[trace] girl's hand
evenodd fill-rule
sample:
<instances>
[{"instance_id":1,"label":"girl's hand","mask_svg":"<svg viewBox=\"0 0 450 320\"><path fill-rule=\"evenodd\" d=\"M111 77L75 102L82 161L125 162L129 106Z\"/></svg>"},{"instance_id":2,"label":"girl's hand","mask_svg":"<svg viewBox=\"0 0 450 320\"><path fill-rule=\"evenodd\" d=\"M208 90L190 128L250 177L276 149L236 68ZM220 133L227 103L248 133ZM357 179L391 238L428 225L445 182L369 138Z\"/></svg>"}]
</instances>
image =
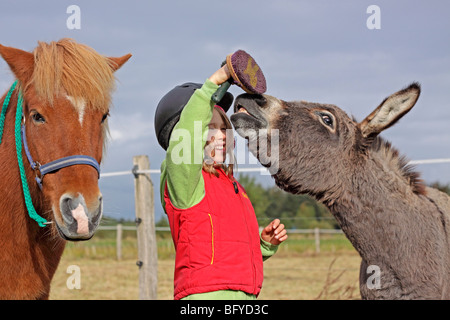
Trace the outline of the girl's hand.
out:
<instances>
[{"instance_id":1,"label":"girl's hand","mask_svg":"<svg viewBox=\"0 0 450 320\"><path fill-rule=\"evenodd\" d=\"M261 238L265 241L270 243L274 245L279 245L280 243L285 241L288 237L285 227L283 224L281 224L279 219L275 219L267 226L262 230L261 234Z\"/></svg>"},{"instance_id":2,"label":"girl's hand","mask_svg":"<svg viewBox=\"0 0 450 320\"><path fill-rule=\"evenodd\" d=\"M217 85L220 85L225 82L229 79L231 75L229 71L228 67L225 63L225 65L215 72L209 79L211 81Z\"/></svg>"}]
</instances>

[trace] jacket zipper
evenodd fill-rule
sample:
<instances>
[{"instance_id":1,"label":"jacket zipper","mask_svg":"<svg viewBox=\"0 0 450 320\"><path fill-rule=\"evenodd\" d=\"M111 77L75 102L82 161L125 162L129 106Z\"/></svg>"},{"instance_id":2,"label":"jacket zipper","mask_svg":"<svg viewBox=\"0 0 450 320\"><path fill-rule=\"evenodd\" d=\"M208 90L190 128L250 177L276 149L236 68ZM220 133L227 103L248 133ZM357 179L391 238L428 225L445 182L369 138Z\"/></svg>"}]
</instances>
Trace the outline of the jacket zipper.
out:
<instances>
[{"instance_id":1,"label":"jacket zipper","mask_svg":"<svg viewBox=\"0 0 450 320\"><path fill-rule=\"evenodd\" d=\"M236 194L239 194L239 188L238 190L237 182L235 181L233 181L234 190Z\"/></svg>"},{"instance_id":2,"label":"jacket zipper","mask_svg":"<svg viewBox=\"0 0 450 320\"><path fill-rule=\"evenodd\" d=\"M211 234L211 239L212 253L211 260L210 264L212 265L214 261L214 230L212 218L211 214L208 213L208 215L210 220L211 228L212 236Z\"/></svg>"}]
</instances>

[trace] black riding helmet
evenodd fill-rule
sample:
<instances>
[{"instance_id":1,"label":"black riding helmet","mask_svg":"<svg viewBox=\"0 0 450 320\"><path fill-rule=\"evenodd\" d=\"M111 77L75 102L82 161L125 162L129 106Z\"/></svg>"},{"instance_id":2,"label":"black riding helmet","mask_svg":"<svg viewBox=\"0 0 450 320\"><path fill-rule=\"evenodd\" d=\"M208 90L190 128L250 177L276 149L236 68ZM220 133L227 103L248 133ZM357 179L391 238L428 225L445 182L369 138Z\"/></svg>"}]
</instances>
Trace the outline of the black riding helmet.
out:
<instances>
[{"instance_id":1,"label":"black riding helmet","mask_svg":"<svg viewBox=\"0 0 450 320\"><path fill-rule=\"evenodd\" d=\"M184 84L177 86L166 94L159 102L155 114L155 130L158 141L164 150L167 150L171 133L174 127L179 120L181 112L189 100L196 89L200 89L202 85L198 83L184 83ZM233 95L228 91L217 105L221 106L226 113L233 102Z\"/></svg>"}]
</instances>

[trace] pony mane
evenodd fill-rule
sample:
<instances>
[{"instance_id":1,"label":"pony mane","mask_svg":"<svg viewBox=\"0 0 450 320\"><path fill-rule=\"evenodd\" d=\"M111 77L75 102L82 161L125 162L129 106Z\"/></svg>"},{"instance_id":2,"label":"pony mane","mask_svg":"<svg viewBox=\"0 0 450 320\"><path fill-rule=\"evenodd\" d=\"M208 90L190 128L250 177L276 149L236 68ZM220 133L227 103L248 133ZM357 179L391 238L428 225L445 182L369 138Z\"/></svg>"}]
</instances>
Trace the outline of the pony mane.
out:
<instances>
[{"instance_id":1,"label":"pony mane","mask_svg":"<svg viewBox=\"0 0 450 320\"><path fill-rule=\"evenodd\" d=\"M90 47L76 43L73 39L65 38L55 42L48 43L38 42L38 46L34 51L35 66L31 81L28 85L33 85L38 95L53 105L53 100L56 95L63 94L78 99L84 99L90 108L107 112L111 101L111 94L115 87L115 80L112 67L113 62L105 56L99 54Z\"/></svg>"}]
</instances>

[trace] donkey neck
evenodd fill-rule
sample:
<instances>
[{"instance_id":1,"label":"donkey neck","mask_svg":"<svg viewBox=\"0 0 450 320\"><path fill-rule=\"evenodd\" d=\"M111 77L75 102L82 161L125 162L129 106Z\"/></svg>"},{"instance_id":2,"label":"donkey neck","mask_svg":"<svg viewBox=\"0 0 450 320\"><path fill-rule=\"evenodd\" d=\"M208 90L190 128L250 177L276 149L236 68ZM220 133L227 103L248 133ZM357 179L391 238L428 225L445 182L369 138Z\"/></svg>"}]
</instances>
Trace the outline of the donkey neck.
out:
<instances>
[{"instance_id":1,"label":"donkey neck","mask_svg":"<svg viewBox=\"0 0 450 320\"><path fill-rule=\"evenodd\" d=\"M404 161L395 154L385 149L370 150L368 157L361 161L358 170L354 170L349 184L342 188L341 196L334 200L329 208L338 221L343 231L363 258L367 261L380 259L380 254L395 255L401 256L405 245L408 246L420 241L416 228L420 228L422 221L421 217L428 212L427 201L423 194L418 192L405 175L404 169L400 161Z\"/></svg>"}]
</instances>

